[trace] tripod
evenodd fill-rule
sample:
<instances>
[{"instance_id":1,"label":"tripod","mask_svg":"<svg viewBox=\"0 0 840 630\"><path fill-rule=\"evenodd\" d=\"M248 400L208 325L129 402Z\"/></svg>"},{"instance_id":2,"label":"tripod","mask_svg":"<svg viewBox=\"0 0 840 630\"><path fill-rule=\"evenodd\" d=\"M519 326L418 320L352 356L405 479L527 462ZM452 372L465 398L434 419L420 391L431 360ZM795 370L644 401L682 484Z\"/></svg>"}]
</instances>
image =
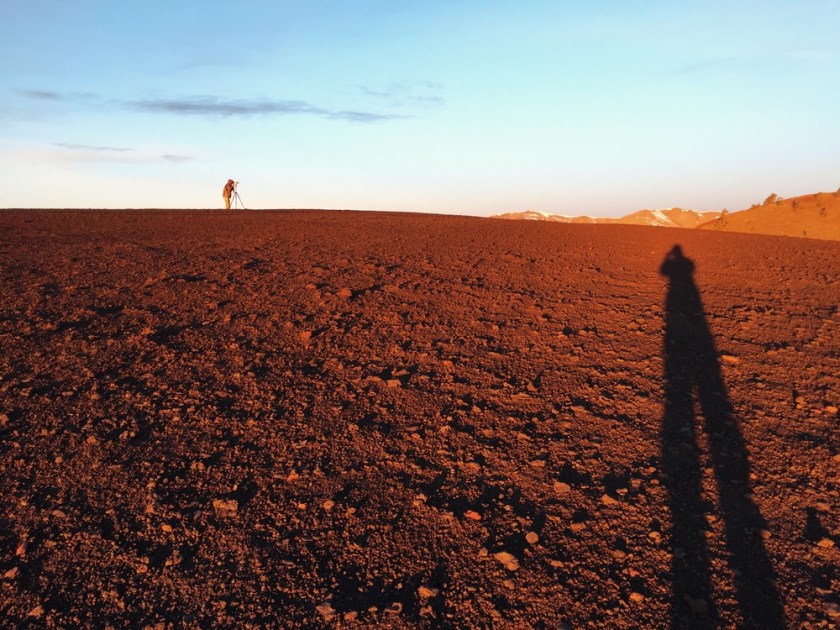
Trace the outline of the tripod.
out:
<instances>
[{"instance_id":1,"label":"tripod","mask_svg":"<svg viewBox=\"0 0 840 630\"><path fill-rule=\"evenodd\" d=\"M243 203L235 185L232 196L233 205L234 209L240 209L247 210ZM238 186L238 181L237 184Z\"/></svg>"}]
</instances>

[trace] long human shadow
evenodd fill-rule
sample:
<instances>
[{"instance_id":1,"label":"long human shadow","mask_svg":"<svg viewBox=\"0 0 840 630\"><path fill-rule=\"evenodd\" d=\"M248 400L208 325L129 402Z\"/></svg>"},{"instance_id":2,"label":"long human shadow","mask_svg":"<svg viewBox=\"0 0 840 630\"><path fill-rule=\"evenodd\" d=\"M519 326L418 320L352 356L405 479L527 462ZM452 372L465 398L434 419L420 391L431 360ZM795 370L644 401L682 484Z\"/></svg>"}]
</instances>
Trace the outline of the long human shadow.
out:
<instances>
[{"instance_id":1,"label":"long human shadow","mask_svg":"<svg viewBox=\"0 0 840 630\"><path fill-rule=\"evenodd\" d=\"M723 378L713 337L705 316L700 295L694 280L694 263L683 255L680 245L675 245L662 262L660 273L668 278L669 284L665 303L664 364L665 405L661 437L661 461L671 509L672 580L671 628L718 627L718 611L713 598L714 576L709 550L706 543L707 514L713 511L713 498L703 494L700 431L704 431L717 487L719 511L724 525L729 565L736 589L736 597L743 620L739 627L770 629L785 627L782 601L775 583L775 575L761 535L767 526L750 494L748 451L730 402Z\"/></svg>"}]
</instances>

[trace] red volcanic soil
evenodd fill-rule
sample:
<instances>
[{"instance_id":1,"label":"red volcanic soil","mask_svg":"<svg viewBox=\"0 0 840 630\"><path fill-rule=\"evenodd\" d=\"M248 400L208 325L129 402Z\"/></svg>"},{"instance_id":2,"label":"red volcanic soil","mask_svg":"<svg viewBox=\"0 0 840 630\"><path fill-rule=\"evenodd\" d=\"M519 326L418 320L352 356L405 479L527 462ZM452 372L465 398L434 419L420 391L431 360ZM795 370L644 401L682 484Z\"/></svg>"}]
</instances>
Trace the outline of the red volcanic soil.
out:
<instances>
[{"instance_id":1,"label":"red volcanic soil","mask_svg":"<svg viewBox=\"0 0 840 630\"><path fill-rule=\"evenodd\" d=\"M658 228L549 224L423 215L337 212L0 212L0 494L0 621L5 625L67 626L498 627L824 627L836 625L840 613L838 553L838 407L840 403L840 242Z\"/></svg>"}]
</instances>

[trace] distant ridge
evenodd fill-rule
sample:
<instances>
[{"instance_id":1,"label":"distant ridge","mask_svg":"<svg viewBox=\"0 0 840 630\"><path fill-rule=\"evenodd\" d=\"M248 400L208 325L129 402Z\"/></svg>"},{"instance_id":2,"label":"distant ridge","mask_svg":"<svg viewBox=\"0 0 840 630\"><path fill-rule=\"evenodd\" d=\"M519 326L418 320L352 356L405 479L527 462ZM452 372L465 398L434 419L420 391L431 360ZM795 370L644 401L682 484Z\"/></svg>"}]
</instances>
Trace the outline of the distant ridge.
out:
<instances>
[{"instance_id":1,"label":"distant ridge","mask_svg":"<svg viewBox=\"0 0 840 630\"><path fill-rule=\"evenodd\" d=\"M560 215L555 215L533 210L495 215L493 218L558 222L565 223L639 225L669 227L693 228L718 218L722 212L699 212L678 208L659 210L643 209L621 218L578 216L571 217Z\"/></svg>"},{"instance_id":2,"label":"distant ridge","mask_svg":"<svg viewBox=\"0 0 840 630\"><path fill-rule=\"evenodd\" d=\"M706 211L700 212L679 208L657 210L643 209L620 218L554 215L534 210L499 214L492 218L584 224L614 224L685 228L810 238L828 240L840 240L840 191L833 193L815 193L783 200L773 193L761 205L757 204L748 209L735 212L721 211Z\"/></svg>"}]
</instances>

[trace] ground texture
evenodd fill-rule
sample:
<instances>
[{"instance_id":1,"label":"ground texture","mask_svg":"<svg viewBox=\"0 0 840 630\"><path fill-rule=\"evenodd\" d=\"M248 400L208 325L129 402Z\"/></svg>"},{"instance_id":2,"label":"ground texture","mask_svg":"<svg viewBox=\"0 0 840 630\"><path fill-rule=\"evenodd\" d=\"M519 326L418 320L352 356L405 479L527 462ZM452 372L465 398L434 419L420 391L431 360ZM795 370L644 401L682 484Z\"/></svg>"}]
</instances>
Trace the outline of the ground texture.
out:
<instances>
[{"instance_id":1,"label":"ground texture","mask_svg":"<svg viewBox=\"0 0 840 630\"><path fill-rule=\"evenodd\" d=\"M0 227L0 622L35 626L524 627L551 628L826 627L838 624L840 333L840 243L645 227L561 225L422 215L336 212L1 212Z\"/></svg>"}]
</instances>

